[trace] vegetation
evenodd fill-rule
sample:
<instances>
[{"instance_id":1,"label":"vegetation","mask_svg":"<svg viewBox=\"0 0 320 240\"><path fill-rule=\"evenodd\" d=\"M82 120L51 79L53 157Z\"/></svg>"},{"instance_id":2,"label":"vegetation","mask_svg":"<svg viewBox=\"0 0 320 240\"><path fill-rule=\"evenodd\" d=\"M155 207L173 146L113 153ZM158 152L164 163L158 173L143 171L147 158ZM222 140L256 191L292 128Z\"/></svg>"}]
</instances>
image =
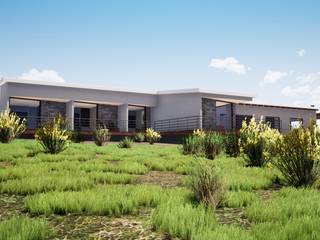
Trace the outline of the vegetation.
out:
<instances>
[{"instance_id":1,"label":"vegetation","mask_svg":"<svg viewBox=\"0 0 320 240\"><path fill-rule=\"evenodd\" d=\"M212 206L210 207L216 208L222 203L225 194L226 188L222 180L218 169L214 165L204 162L199 161L196 165L190 180L190 184L192 191L195 195L196 199L203 203L207 206Z\"/></svg>"},{"instance_id":2,"label":"vegetation","mask_svg":"<svg viewBox=\"0 0 320 240\"><path fill-rule=\"evenodd\" d=\"M278 130L272 128L261 119L257 124L256 120L253 117L248 125L245 120L244 122L243 120L242 127L240 130L240 148L242 152L246 155L248 164L250 166L255 166L260 167L265 165L268 160L272 159L274 152L277 139L282 138Z\"/></svg>"},{"instance_id":3,"label":"vegetation","mask_svg":"<svg viewBox=\"0 0 320 240\"><path fill-rule=\"evenodd\" d=\"M145 138L145 134L143 132L139 132L134 135L134 140L137 142L141 142L139 143L144 142Z\"/></svg>"},{"instance_id":4,"label":"vegetation","mask_svg":"<svg viewBox=\"0 0 320 240\"><path fill-rule=\"evenodd\" d=\"M131 138L127 137L126 137L120 141L118 145L119 148L131 148L133 143L133 140Z\"/></svg>"},{"instance_id":5,"label":"vegetation","mask_svg":"<svg viewBox=\"0 0 320 240\"><path fill-rule=\"evenodd\" d=\"M98 126L96 130L94 132L94 141L97 146L103 146L107 144L110 141L111 135L109 131L106 127L100 126Z\"/></svg>"},{"instance_id":6,"label":"vegetation","mask_svg":"<svg viewBox=\"0 0 320 240\"><path fill-rule=\"evenodd\" d=\"M113 238L106 234L113 233L118 239L159 238L175 238L191 240L198 239L239 239L243 240L296 239L316 239L320 236L319 219L320 206L319 201L320 193L314 188L296 188L286 187L282 184L287 182L283 173L276 167L268 163L261 167L247 167L247 159L242 156L230 157L222 152L212 162L203 156L182 154L178 146L137 144L130 150L119 148L117 144L111 143L106 147L101 148L93 144L73 144L59 155L44 154L34 140L18 140L8 144L0 144L0 206L1 210L0 231L0 239L17 239L86 239ZM310 136L319 136L316 132L310 132ZM281 161L280 157L273 160ZM313 187L318 187L316 181Z\"/></svg>"},{"instance_id":7,"label":"vegetation","mask_svg":"<svg viewBox=\"0 0 320 240\"><path fill-rule=\"evenodd\" d=\"M49 121L43 124L37 131L35 135L35 138L42 147L46 153L55 154L59 153L65 150L69 145L71 141L71 134L69 130L67 128L67 123L60 114L58 117L56 117Z\"/></svg>"},{"instance_id":8,"label":"vegetation","mask_svg":"<svg viewBox=\"0 0 320 240\"><path fill-rule=\"evenodd\" d=\"M233 157L237 157L240 155L240 151L239 140L240 138L238 134L234 133L228 133L230 134L226 134L224 138L224 146L225 152L228 156Z\"/></svg>"},{"instance_id":9,"label":"vegetation","mask_svg":"<svg viewBox=\"0 0 320 240\"><path fill-rule=\"evenodd\" d=\"M0 222L0 239L31 240L41 240L46 239L50 236L50 232L46 221L41 219L36 219L36 220L18 216L19 217L14 217L8 220L7 220Z\"/></svg>"},{"instance_id":10,"label":"vegetation","mask_svg":"<svg viewBox=\"0 0 320 240\"><path fill-rule=\"evenodd\" d=\"M161 136L159 132L157 132L154 130L150 128L149 127L146 131L145 135L146 139L149 143L150 144L154 144L154 143L159 141L161 138Z\"/></svg>"},{"instance_id":11,"label":"vegetation","mask_svg":"<svg viewBox=\"0 0 320 240\"><path fill-rule=\"evenodd\" d=\"M317 180L319 173L320 148L320 144L319 139L317 136L317 128L307 128L299 127L301 128L294 129L289 133L283 136L283 138L277 141L277 148L278 158L273 162L282 173L287 184L297 187L302 186L308 186L313 184Z\"/></svg>"},{"instance_id":12,"label":"vegetation","mask_svg":"<svg viewBox=\"0 0 320 240\"><path fill-rule=\"evenodd\" d=\"M206 133L201 130L195 130L193 134L188 136L184 138L182 146L182 153L185 154L190 154L198 156L203 156L207 158L212 160L213 159L222 152L224 143L223 141L224 141L223 137L219 134L215 133Z\"/></svg>"},{"instance_id":13,"label":"vegetation","mask_svg":"<svg viewBox=\"0 0 320 240\"><path fill-rule=\"evenodd\" d=\"M10 142L20 135L26 130L25 119L21 119L14 113L9 110L4 110L6 111L0 112L0 142L4 143L8 143Z\"/></svg>"}]
</instances>

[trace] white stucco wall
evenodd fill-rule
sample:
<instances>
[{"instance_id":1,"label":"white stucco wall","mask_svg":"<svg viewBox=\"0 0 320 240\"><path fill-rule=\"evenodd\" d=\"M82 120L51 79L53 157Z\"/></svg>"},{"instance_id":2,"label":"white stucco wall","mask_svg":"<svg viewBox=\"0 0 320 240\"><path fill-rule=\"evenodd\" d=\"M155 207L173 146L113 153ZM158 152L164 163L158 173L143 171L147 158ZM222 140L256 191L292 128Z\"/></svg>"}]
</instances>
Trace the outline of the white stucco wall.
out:
<instances>
[{"instance_id":1,"label":"white stucco wall","mask_svg":"<svg viewBox=\"0 0 320 240\"><path fill-rule=\"evenodd\" d=\"M288 131L290 128L290 118L302 118L304 126L307 126L311 118L316 118L316 110L308 109L291 108L275 107L260 106L250 105L242 105L236 104L234 107L234 113L237 115L254 115L256 119L260 119L262 115L263 117L267 116L280 117L282 131Z\"/></svg>"},{"instance_id":2,"label":"white stucco wall","mask_svg":"<svg viewBox=\"0 0 320 240\"><path fill-rule=\"evenodd\" d=\"M152 120L160 120L176 118L195 116L201 116L201 95L198 93L187 93L185 94L170 94L158 95L157 98L156 106L151 109Z\"/></svg>"},{"instance_id":3,"label":"white stucco wall","mask_svg":"<svg viewBox=\"0 0 320 240\"><path fill-rule=\"evenodd\" d=\"M5 110L9 107L9 103L8 88L8 84L4 82L0 82L0 111L4 111Z\"/></svg>"}]
</instances>

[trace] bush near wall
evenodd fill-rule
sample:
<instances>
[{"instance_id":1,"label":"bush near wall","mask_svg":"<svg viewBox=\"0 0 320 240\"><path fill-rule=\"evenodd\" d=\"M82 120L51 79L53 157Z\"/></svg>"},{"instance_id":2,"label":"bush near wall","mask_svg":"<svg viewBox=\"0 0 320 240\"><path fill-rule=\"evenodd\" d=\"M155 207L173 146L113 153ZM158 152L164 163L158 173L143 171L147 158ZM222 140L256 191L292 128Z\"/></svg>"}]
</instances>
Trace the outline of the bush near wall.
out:
<instances>
[{"instance_id":1,"label":"bush near wall","mask_svg":"<svg viewBox=\"0 0 320 240\"><path fill-rule=\"evenodd\" d=\"M24 119L20 119L16 114L12 112L11 113L9 109L0 113L0 141L3 143L8 143L10 142L23 133L26 129L26 120Z\"/></svg>"}]
</instances>

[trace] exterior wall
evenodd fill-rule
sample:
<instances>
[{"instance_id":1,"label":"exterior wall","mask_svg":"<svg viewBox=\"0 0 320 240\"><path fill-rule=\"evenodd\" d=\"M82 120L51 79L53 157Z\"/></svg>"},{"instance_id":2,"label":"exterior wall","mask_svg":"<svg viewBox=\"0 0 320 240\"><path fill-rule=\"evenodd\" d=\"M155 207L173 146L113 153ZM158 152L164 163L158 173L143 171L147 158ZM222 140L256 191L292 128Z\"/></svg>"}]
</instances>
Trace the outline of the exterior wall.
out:
<instances>
[{"instance_id":1,"label":"exterior wall","mask_svg":"<svg viewBox=\"0 0 320 240\"><path fill-rule=\"evenodd\" d=\"M55 99L70 100L87 102L100 103L106 102L107 103L121 104L126 103L137 105L148 106L155 106L156 102L156 97L152 94L139 93L119 91L92 89L73 87L56 86L48 83L46 84L39 83L39 84L20 83L14 82L8 82L9 86L8 92L9 96L19 96L27 98L32 98L36 97L42 99Z\"/></svg>"},{"instance_id":2,"label":"exterior wall","mask_svg":"<svg viewBox=\"0 0 320 240\"><path fill-rule=\"evenodd\" d=\"M57 102L49 101L41 101L40 106L40 116L42 117L46 117L51 118L49 117L54 117L58 116L59 112L62 116L65 116L66 114L66 103Z\"/></svg>"},{"instance_id":3,"label":"exterior wall","mask_svg":"<svg viewBox=\"0 0 320 240\"><path fill-rule=\"evenodd\" d=\"M157 106L151 109L151 120L162 120L167 119L187 117L194 116L201 116L201 98L200 94L196 93L190 93L186 94L169 94L159 95L157 98Z\"/></svg>"},{"instance_id":4,"label":"exterior wall","mask_svg":"<svg viewBox=\"0 0 320 240\"><path fill-rule=\"evenodd\" d=\"M202 98L202 128L205 129L216 129L216 101L212 99L204 98Z\"/></svg>"},{"instance_id":5,"label":"exterior wall","mask_svg":"<svg viewBox=\"0 0 320 240\"><path fill-rule=\"evenodd\" d=\"M0 82L0 111L3 111L9 108L9 101L8 88L8 84L3 82Z\"/></svg>"},{"instance_id":6,"label":"exterior wall","mask_svg":"<svg viewBox=\"0 0 320 240\"><path fill-rule=\"evenodd\" d=\"M236 115L254 115L256 119L260 119L262 115L264 117L265 116L280 117L281 125L281 129L284 133L290 130L290 118L302 118L303 120L303 126L307 126L311 118L316 118L316 110L308 109L289 108L279 107L258 106L254 105L249 105L235 104L234 110Z\"/></svg>"}]
</instances>

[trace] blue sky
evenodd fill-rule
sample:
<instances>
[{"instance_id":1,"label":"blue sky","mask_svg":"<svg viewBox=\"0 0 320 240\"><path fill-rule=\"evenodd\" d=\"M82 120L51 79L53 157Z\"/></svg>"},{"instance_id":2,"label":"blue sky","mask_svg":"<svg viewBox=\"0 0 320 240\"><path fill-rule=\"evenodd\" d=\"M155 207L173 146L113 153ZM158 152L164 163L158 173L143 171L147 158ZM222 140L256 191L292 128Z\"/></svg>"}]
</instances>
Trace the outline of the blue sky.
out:
<instances>
[{"instance_id":1,"label":"blue sky","mask_svg":"<svg viewBox=\"0 0 320 240\"><path fill-rule=\"evenodd\" d=\"M297 105L320 104L320 1L272 1L189 1L175 0L147 1L67 0L44 1L38 0L19 1L13 0L0 0L0 76L43 79L109 87L142 90L175 89L196 87L220 91L251 93L257 96L256 102Z\"/></svg>"}]
</instances>

